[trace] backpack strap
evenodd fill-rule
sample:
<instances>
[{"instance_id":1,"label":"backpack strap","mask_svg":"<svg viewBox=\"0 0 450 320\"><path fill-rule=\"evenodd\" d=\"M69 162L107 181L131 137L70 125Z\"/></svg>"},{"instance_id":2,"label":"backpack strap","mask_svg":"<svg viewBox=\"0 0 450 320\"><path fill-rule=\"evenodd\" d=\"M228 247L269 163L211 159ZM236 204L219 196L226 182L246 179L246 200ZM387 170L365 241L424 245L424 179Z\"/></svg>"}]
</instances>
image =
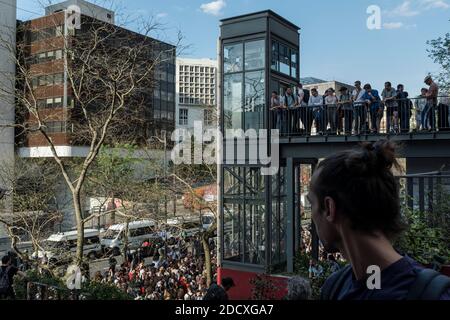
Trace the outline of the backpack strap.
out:
<instances>
[{"instance_id":1,"label":"backpack strap","mask_svg":"<svg viewBox=\"0 0 450 320\"><path fill-rule=\"evenodd\" d=\"M335 280L325 289L327 290L322 290L321 295L321 300L336 300L337 298L337 294L340 290L342 287L346 277L348 274L352 269L350 265L347 265L347 266L337 272L336 271Z\"/></svg>"},{"instance_id":2,"label":"backpack strap","mask_svg":"<svg viewBox=\"0 0 450 320\"><path fill-rule=\"evenodd\" d=\"M439 300L442 295L448 289L450 289L450 278L443 275L438 272L431 269L424 269L418 273L417 278L411 287L407 296L407 300Z\"/></svg>"}]
</instances>

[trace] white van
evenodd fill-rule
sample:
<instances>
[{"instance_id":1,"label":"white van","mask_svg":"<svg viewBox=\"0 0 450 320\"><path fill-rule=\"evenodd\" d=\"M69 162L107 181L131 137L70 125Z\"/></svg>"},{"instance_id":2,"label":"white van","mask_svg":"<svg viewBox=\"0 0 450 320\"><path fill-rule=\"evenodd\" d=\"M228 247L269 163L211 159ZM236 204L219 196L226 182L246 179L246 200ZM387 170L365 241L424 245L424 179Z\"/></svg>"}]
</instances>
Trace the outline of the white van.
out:
<instances>
[{"instance_id":1,"label":"white van","mask_svg":"<svg viewBox=\"0 0 450 320\"><path fill-rule=\"evenodd\" d=\"M75 231L53 234L45 241L43 246L45 250L33 254L33 257L37 257L42 258L45 254L51 263L67 262L76 254L78 233L75 229ZM102 249L100 241L100 231L93 229L84 229L84 241L83 252L85 256L92 260L100 256L102 252Z\"/></svg>"},{"instance_id":2,"label":"white van","mask_svg":"<svg viewBox=\"0 0 450 320\"><path fill-rule=\"evenodd\" d=\"M160 237L157 231L156 224L154 221L146 220L141 221L130 222L128 225L128 247L131 249L137 249L147 240ZM110 226L106 232L101 240L101 244L103 248L106 252L112 252L113 255L120 255L123 244L125 230L127 225L123 223Z\"/></svg>"}]
</instances>

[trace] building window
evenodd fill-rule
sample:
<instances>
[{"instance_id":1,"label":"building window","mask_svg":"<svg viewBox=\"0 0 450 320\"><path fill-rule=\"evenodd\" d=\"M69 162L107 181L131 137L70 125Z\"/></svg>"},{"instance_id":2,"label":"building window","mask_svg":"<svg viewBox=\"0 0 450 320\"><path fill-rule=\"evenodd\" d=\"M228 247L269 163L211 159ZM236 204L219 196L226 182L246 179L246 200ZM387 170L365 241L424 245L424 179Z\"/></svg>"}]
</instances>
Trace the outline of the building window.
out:
<instances>
[{"instance_id":1,"label":"building window","mask_svg":"<svg viewBox=\"0 0 450 320\"><path fill-rule=\"evenodd\" d=\"M48 133L63 133L67 132L67 123L63 121L54 121L50 122L46 122L45 124L46 128L45 131Z\"/></svg>"},{"instance_id":2,"label":"building window","mask_svg":"<svg viewBox=\"0 0 450 320\"><path fill-rule=\"evenodd\" d=\"M224 75L224 123L225 129L241 129L242 127L241 121L242 117L242 94L243 76L241 72L240 74Z\"/></svg>"},{"instance_id":3,"label":"building window","mask_svg":"<svg viewBox=\"0 0 450 320\"><path fill-rule=\"evenodd\" d=\"M239 44L227 45L224 48L224 72L227 73L239 72L242 71L243 67L243 45L244 44L240 43Z\"/></svg>"},{"instance_id":4,"label":"building window","mask_svg":"<svg viewBox=\"0 0 450 320\"><path fill-rule=\"evenodd\" d=\"M264 123L265 97L265 71L256 71L254 72L249 72L245 74L245 103L244 107L245 115L245 129L255 129L257 130L263 128Z\"/></svg>"},{"instance_id":5,"label":"building window","mask_svg":"<svg viewBox=\"0 0 450 320\"><path fill-rule=\"evenodd\" d=\"M272 70L274 70L295 78L297 78L298 70L298 51L286 45L282 44L277 41L272 41L272 53L271 66Z\"/></svg>"},{"instance_id":6,"label":"building window","mask_svg":"<svg viewBox=\"0 0 450 320\"><path fill-rule=\"evenodd\" d=\"M204 124L207 126L212 126L214 123L214 113L212 109L204 109Z\"/></svg>"},{"instance_id":7,"label":"building window","mask_svg":"<svg viewBox=\"0 0 450 320\"><path fill-rule=\"evenodd\" d=\"M188 125L188 109L179 109L179 125L185 126Z\"/></svg>"},{"instance_id":8,"label":"building window","mask_svg":"<svg viewBox=\"0 0 450 320\"><path fill-rule=\"evenodd\" d=\"M259 40L257 41L245 42L245 69L248 70L262 69L265 65L265 40Z\"/></svg>"}]
</instances>

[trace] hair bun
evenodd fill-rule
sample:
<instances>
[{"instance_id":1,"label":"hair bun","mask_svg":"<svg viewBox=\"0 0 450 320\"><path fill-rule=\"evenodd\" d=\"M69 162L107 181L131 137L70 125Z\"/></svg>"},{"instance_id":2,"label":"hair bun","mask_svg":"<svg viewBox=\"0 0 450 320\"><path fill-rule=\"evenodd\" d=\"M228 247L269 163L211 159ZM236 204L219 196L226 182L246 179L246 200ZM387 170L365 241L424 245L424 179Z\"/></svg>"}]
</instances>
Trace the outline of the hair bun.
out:
<instances>
[{"instance_id":1,"label":"hair bun","mask_svg":"<svg viewBox=\"0 0 450 320\"><path fill-rule=\"evenodd\" d=\"M367 154L369 164L373 165L375 169L379 170L392 169L392 166L399 167L399 165L396 156L396 152L397 146L393 141L385 140L380 140L374 143L368 143L362 146L364 150Z\"/></svg>"}]
</instances>

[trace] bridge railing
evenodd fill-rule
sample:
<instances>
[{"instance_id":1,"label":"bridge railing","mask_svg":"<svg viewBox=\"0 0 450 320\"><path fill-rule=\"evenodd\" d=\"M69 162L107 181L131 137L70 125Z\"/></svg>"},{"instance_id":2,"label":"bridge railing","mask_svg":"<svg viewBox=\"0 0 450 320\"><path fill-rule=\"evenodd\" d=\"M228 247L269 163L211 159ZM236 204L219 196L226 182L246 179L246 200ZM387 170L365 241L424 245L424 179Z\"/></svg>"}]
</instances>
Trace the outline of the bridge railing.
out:
<instances>
[{"instance_id":1,"label":"bridge railing","mask_svg":"<svg viewBox=\"0 0 450 320\"><path fill-rule=\"evenodd\" d=\"M391 135L424 132L441 132L450 131L450 96L441 96L437 98L419 98L397 99L384 102L380 100L376 103L343 101L336 104L329 104L307 105L303 103L292 108L278 107L270 108L270 123L272 129L279 129L282 136L298 136L339 135L386 134Z\"/></svg>"}]
</instances>

